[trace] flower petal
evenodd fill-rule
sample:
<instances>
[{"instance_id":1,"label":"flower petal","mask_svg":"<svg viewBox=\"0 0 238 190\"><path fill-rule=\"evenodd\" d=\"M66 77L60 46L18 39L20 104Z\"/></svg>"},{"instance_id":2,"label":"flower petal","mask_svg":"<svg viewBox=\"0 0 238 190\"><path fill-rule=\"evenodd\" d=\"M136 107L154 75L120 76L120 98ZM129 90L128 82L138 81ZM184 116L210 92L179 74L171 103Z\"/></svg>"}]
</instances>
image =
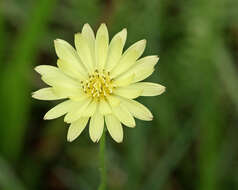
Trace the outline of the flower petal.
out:
<instances>
[{"instance_id":1,"label":"flower petal","mask_svg":"<svg viewBox=\"0 0 238 190\"><path fill-rule=\"evenodd\" d=\"M38 73L42 75L42 80L47 84L51 86L61 86L74 87L78 88L79 84L74 80L67 76L63 73L56 67L51 66L47 65L40 65L36 67L35 68L35 69Z\"/></svg>"},{"instance_id":2,"label":"flower petal","mask_svg":"<svg viewBox=\"0 0 238 190\"><path fill-rule=\"evenodd\" d=\"M121 102L131 113L133 116L141 120L149 121L153 119L153 116L149 109L147 108L142 104L141 104L138 102L134 100L126 99L122 99Z\"/></svg>"},{"instance_id":3,"label":"flower petal","mask_svg":"<svg viewBox=\"0 0 238 190\"><path fill-rule=\"evenodd\" d=\"M134 78L132 82L133 83L140 81L141 81L147 78L154 72L154 68L146 68L140 72L137 73Z\"/></svg>"},{"instance_id":4,"label":"flower petal","mask_svg":"<svg viewBox=\"0 0 238 190\"><path fill-rule=\"evenodd\" d=\"M43 88L39 90L32 93L32 97L39 100L57 100L66 98L68 96L60 96L55 93L51 87L47 87L49 88Z\"/></svg>"},{"instance_id":5,"label":"flower petal","mask_svg":"<svg viewBox=\"0 0 238 190\"><path fill-rule=\"evenodd\" d=\"M158 56L146 56L146 57L139 59L134 66L122 75L115 79L115 81L120 80L118 81L124 80L127 78L132 77L130 76L134 75L134 79L130 82L133 83L143 80L149 76L153 73L155 64L158 62L159 58Z\"/></svg>"},{"instance_id":6,"label":"flower petal","mask_svg":"<svg viewBox=\"0 0 238 190\"><path fill-rule=\"evenodd\" d=\"M99 70L100 71L102 71L106 62L108 52L109 36L107 28L105 24L101 24L98 30L96 35L95 48L96 66Z\"/></svg>"},{"instance_id":7,"label":"flower petal","mask_svg":"<svg viewBox=\"0 0 238 190\"><path fill-rule=\"evenodd\" d=\"M120 122L113 114L110 114L105 116L105 120L107 128L110 134L115 141L119 143L123 141L123 131L122 126Z\"/></svg>"},{"instance_id":8,"label":"flower petal","mask_svg":"<svg viewBox=\"0 0 238 190\"><path fill-rule=\"evenodd\" d=\"M83 65L86 67L88 72L93 72L94 65L93 55L92 57L93 50L89 49L91 48L87 36L84 35L80 33L76 33L78 34L75 34L75 45L77 52L79 56L82 61Z\"/></svg>"},{"instance_id":9,"label":"flower petal","mask_svg":"<svg viewBox=\"0 0 238 190\"><path fill-rule=\"evenodd\" d=\"M106 69L107 71L111 71L118 63L121 57L124 45L125 45L127 35L127 31L128 30L124 29L123 30L116 34L111 41L109 47L108 57L106 65Z\"/></svg>"},{"instance_id":10,"label":"flower petal","mask_svg":"<svg viewBox=\"0 0 238 190\"><path fill-rule=\"evenodd\" d=\"M139 89L132 88L129 86L125 86L127 87L123 87L117 88L112 92L116 95L126 98L130 99L134 99L138 97L142 94L143 90Z\"/></svg>"},{"instance_id":11,"label":"flower petal","mask_svg":"<svg viewBox=\"0 0 238 190\"><path fill-rule=\"evenodd\" d=\"M55 75L55 73L60 72L58 68L54 66L48 65L41 65L37 66L33 69L41 75Z\"/></svg>"},{"instance_id":12,"label":"flower petal","mask_svg":"<svg viewBox=\"0 0 238 190\"><path fill-rule=\"evenodd\" d=\"M88 116L88 117L92 116L95 112L97 107L97 102L96 101L92 101L82 113L81 116Z\"/></svg>"},{"instance_id":13,"label":"flower petal","mask_svg":"<svg viewBox=\"0 0 238 190\"><path fill-rule=\"evenodd\" d=\"M86 126L89 119L89 117L82 117L80 118L76 121L71 124L68 130L67 139L70 143L71 142L77 138L79 136Z\"/></svg>"},{"instance_id":14,"label":"flower petal","mask_svg":"<svg viewBox=\"0 0 238 190\"><path fill-rule=\"evenodd\" d=\"M74 102L70 100L66 100L68 101L65 101L57 105L51 109L45 114L44 118L45 120L49 120L57 118L65 114L74 108Z\"/></svg>"},{"instance_id":15,"label":"flower petal","mask_svg":"<svg viewBox=\"0 0 238 190\"><path fill-rule=\"evenodd\" d=\"M106 115L112 113L112 111L107 101L103 100L101 100L99 104L99 111L102 115Z\"/></svg>"},{"instance_id":16,"label":"flower petal","mask_svg":"<svg viewBox=\"0 0 238 190\"><path fill-rule=\"evenodd\" d=\"M139 89L143 90L142 91L141 97L142 96L156 96L161 94L165 91L165 87L161 85L156 83L146 82L141 82L137 83L130 85L132 88Z\"/></svg>"},{"instance_id":17,"label":"flower petal","mask_svg":"<svg viewBox=\"0 0 238 190\"><path fill-rule=\"evenodd\" d=\"M115 115L119 120L122 123L126 126L129 127L133 127L131 128L135 127L136 123L135 125L135 121L131 113L127 110L125 106L121 105L120 105L116 107L111 108L113 109L112 110Z\"/></svg>"},{"instance_id":18,"label":"flower petal","mask_svg":"<svg viewBox=\"0 0 238 190\"><path fill-rule=\"evenodd\" d=\"M84 25L82 29L82 34L88 42L88 45L91 51L91 55L94 55L95 49L95 37L94 33L92 29L88 23L84 24Z\"/></svg>"},{"instance_id":19,"label":"flower petal","mask_svg":"<svg viewBox=\"0 0 238 190\"><path fill-rule=\"evenodd\" d=\"M56 95L60 97L66 97L71 98L77 100L81 99L81 97L85 97L85 93L83 93L81 86L80 88L80 83L67 76L63 73L56 67L51 66L47 65L40 65L36 67L35 70L42 75L42 80L46 83L51 86L53 86L53 90Z\"/></svg>"},{"instance_id":20,"label":"flower petal","mask_svg":"<svg viewBox=\"0 0 238 190\"><path fill-rule=\"evenodd\" d=\"M137 42L128 48L123 55L120 61L114 69L112 70L111 75L114 78L118 76L129 69L129 68L135 64L137 59L141 56L144 51L146 44L146 40L142 40Z\"/></svg>"},{"instance_id":21,"label":"flower petal","mask_svg":"<svg viewBox=\"0 0 238 190\"><path fill-rule=\"evenodd\" d=\"M85 70L81 61L77 53L73 47L67 42L63 40L59 39L55 39L57 40L54 40L54 43L57 56L62 60L63 60L69 64L72 64L73 67L77 67L78 71L79 69L81 74L83 75L85 72Z\"/></svg>"},{"instance_id":22,"label":"flower petal","mask_svg":"<svg viewBox=\"0 0 238 190\"><path fill-rule=\"evenodd\" d=\"M102 114L98 111L97 110L91 118L89 128L89 132L90 138L91 138L93 142L98 142L100 139L102 135L104 127L104 118Z\"/></svg>"},{"instance_id":23,"label":"flower petal","mask_svg":"<svg viewBox=\"0 0 238 190\"><path fill-rule=\"evenodd\" d=\"M87 98L88 96L83 92L82 88L78 87L62 86L54 86L53 89L54 93L59 96L64 96L71 99L75 101L82 101L82 100Z\"/></svg>"},{"instance_id":24,"label":"flower petal","mask_svg":"<svg viewBox=\"0 0 238 190\"><path fill-rule=\"evenodd\" d=\"M129 86L127 85L131 84L134 79L135 75L136 74L131 74L133 75L128 75L125 77L121 77L117 79L116 78L114 84L118 87Z\"/></svg>"},{"instance_id":25,"label":"flower petal","mask_svg":"<svg viewBox=\"0 0 238 190\"><path fill-rule=\"evenodd\" d=\"M86 78L85 74L82 74L78 68L78 67L73 64L69 62L63 61L65 60L58 59L57 61L57 65L61 71L70 77L74 78L75 79L82 80L86 79Z\"/></svg>"},{"instance_id":26,"label":"flower petal","mask_svg":"<svg viewBox=\"0 0 238 190\"><path fill-rule=\"evenodd\" d=\"M114 106L118 106L120 102L119 98L118 98L115 96L111 95L107 97L108 103L111 104L109 105L113 107Z\"/></svg>"},{"instance_id":27,"label":"flower petal","mask_svg":"<svg viewBox=\"0 0 238 190\"><path fill-rule=\"evenodd\" d=\"M144 66L148 65L152 65L153 66L159 61L159 57L156 55L149 55L151 56L147 56L142 58L138 60L137 59L137 64L140 65L140 64L144 64Z\"/></svg>"},{"instance_id":28,"label":"flower petal","mask_svg":"<svg viewBox=\"0 0 238 190\"><path fill-rule=\"evenodd\" d=\"M74 108L76 109L72 111L67 113L64 119L65 122L67 123L71 123L78 120L81 116L82 114L88 106L90 104L91 100L92 99L85 99L85 100L78 102L77 103L77 108Z\"/></svg>"}]
</instances>

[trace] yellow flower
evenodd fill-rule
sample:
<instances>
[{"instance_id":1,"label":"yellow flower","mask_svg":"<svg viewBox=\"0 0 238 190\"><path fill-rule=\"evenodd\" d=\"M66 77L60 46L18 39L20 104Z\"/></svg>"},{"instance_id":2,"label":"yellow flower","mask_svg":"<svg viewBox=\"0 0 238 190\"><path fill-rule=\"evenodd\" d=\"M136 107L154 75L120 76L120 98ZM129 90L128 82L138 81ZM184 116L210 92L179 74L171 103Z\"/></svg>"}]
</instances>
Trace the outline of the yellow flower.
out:
<instances>
[{"instance_id":1,"label":"yellow flower","mask_svg":"<svg viewBox=\"0 0 238 190\"><path fill-rule=\"evenodd\" d=\"M123 138L123 131L122 124L128 127L135 127L135 122L134 117L143 120L153 120L152 114L145 106L134 100L136 98L140 96L154 96L159 95L165 91L165 87L156 83L144 82L140 82L152 74L155 66L159 58L156 56L149 56L139 59L143 53L146 45L146 40L139 41L132 45L123 53L123 49L126 39L128 30L124 29L115 35L109 45L109 36L107 28L105 24L101 24L95 36L89 24L85 24L81 33L75 34L75 44L76 50L66 41L58 39L54 41L57 56L58 56L57 67L46 65L37 66L35 69L42 77L43 81L50 86L39 90L33 93L32 97L41 100L50 100L67 99L54 107L45 114L44 119L48 120L57 118L64 115L64 121L70 124L67 136L68 141L72 141L78 137L84 129L90 118L89 133L93 142L98 142L104 130L104 119L109 133L116 142L122 142Z\"/></svg>"}]
</instances>

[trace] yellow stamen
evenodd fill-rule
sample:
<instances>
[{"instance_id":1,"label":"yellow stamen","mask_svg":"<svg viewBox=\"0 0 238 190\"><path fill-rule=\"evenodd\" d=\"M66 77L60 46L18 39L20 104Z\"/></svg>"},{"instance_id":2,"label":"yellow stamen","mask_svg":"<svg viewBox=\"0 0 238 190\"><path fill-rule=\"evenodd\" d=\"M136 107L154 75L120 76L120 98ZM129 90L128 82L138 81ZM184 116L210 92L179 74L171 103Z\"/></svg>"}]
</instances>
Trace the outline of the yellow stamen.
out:
<instances>
[{"instance_id":1,"label":"yellow stamen","mask_svg":"<svg viewBox=\"0 0 238 190\"><path fill-rule=\"evenodd\" d=\"M95 70L93 74L89 75L89 79L84 81L81 81L82 88L85 93L89 96L99 101L102 99L106 98L108 95L112 94L114 87L115 89L115 84L113 84L113 80L110 78L110 74L109 72L105 72L105 70L104 69L101 73L97 70Z\"/></svg>"}]
</instances>

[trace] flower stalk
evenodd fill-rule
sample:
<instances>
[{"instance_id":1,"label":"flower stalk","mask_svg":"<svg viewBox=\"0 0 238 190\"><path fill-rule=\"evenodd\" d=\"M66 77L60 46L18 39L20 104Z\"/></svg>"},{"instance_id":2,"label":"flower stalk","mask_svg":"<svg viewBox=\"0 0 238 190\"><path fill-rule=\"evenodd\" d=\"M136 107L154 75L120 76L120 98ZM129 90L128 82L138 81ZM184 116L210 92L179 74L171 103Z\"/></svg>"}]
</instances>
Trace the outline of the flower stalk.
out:
<instances>
[{"instance_id":1,"label":"flower stalk","mask_svg":"<svg viewBox=\"0 0 238 190\"><path fill-rule=\"evenodd\" d=\"M100 164L99 168L100 172L100 184L98 190L105 190L106 188L107 175L106 172L106 166L105 155L106 143L105 130L103 130L103 132L102 136L100 140L100 144L99 155Z\"/></svg>"}]
</instances>

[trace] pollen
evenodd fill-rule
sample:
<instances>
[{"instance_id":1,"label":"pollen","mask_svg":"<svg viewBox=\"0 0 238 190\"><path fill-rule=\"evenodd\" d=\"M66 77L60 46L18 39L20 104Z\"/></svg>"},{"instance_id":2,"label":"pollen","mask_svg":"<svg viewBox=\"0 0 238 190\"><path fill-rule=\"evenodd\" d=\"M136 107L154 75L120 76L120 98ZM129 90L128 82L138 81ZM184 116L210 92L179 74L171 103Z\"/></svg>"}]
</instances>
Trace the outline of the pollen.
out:
<instances>
[{"instance_id":1,"label":"pollen","mask_svg":"<svg viewBox=\"0 0 238 190\"><path fill-rule=\"evenodd\" d=\"M100 101L101 99L105 99L105 98L113 93L113 89L117 86L114 84L113 85L113 81L110 76L110 72L106 72L104 69L102 72L100 72L96 69L93 73L93 74L88 75L88 80L82 81L81 82L82 88L84 92L85 93L90 97L91 97L96 100Z\"/></svg>"}]
</instances>

